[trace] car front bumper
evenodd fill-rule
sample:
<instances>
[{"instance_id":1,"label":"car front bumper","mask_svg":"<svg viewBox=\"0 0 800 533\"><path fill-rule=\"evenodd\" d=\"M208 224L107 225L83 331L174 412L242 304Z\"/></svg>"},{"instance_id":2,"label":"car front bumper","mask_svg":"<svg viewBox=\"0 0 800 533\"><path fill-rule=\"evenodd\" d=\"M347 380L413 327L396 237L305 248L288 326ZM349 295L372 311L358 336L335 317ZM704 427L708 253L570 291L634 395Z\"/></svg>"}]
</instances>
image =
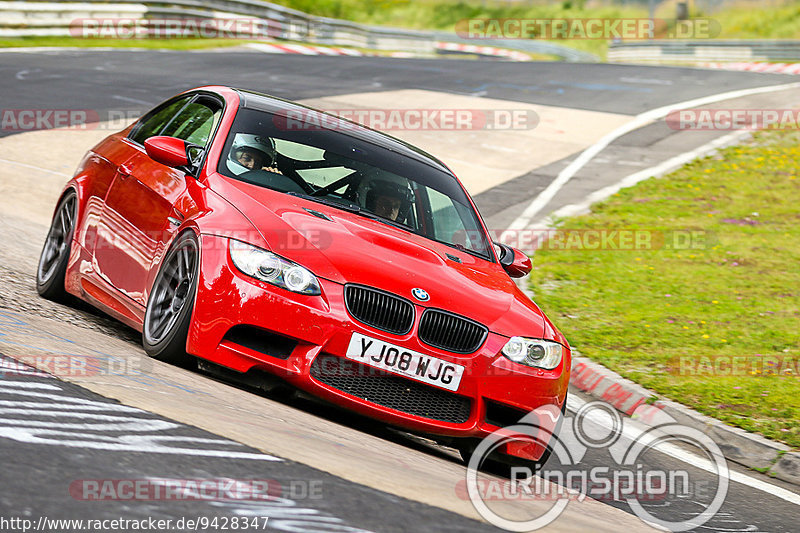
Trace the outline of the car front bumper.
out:
<instances>
[{"instance_id":1,"label":"car front bumper","mask_svg":"<svg viewBox=\"0 0 800 533\"><path fill-rule=\"evenodd\" d=\"M499 353L509 338L490 332L478 351L468 354L457 354L426 345L417 338L416 333L423 306L415 306L414 325L407 335L394 335L358 322L347 311L344 300L344 286L321 278L322 296L310 296L293 293L242 274L231 262L226 238L202 235L200 277L186 351L201 358L242 373L257 370L268 372L317 397L388 424L417 432L459 438L481 438L502 427L514 424L524 415L543 406L553 406L560 410L566 395L571 357L568 348L560 365L552 370L536 369L513 363ZM456 392L451 391L350 361L344 356L353 333L357 333L466 367ZM511 454L537 459L542 449Z\"/></svg>"}]
</instances>

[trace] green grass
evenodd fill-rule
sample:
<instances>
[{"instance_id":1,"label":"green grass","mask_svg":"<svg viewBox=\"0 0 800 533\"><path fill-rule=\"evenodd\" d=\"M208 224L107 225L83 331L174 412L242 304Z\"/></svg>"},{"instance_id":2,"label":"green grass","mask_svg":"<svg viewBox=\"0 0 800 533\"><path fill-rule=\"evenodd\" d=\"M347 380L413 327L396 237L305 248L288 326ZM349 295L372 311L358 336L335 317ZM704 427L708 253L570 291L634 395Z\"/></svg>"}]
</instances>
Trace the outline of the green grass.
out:
<instances>
[{"instance_id":1,"label":"green grass","mask_svg":"<svg viewBox=\"0 0 800 533\"><path fill-rule=\"evenodd\" d=\"M647 16L647 9L627 6L606 6L591 8L583 7L584 1L567 1L547 4L529 5L524 2L508 3L500 1L466 0L454 1L448 0L277 0L276 3L318 15L352 20L360 23L419 29L455 31L457 22L467 19L477 18L484 19L509 18L544 19L585 18L642 18ZM558 43L605 57L608 44L605 40L583 40L553 41Z\"/></svg>"},{"instance_id":2,"label":"green grass","mask_svg":"<svg viewBox=\"0 0 800 533\"><path fill-rule=\"evenodd\" d=\"M730 424L800 447L800 378L794 373L744 371L736 375L717 375L701 366L702 375L682 375L678 361L683 357L746 356L750 362L780 356L797 367L800 351L800 185L797 162L800 157L800 132L762 132L749 144L723 150L719 155L694 162L664 178L647 180L593 206L591 214L562 221L562 229L628 229L655 232L651 249L632 250L541 249L535 254L531 285L537 302L581 353L658 393ZM662 246L661 236L686 231L697 231L694 247Z\"/></svg>"},{"instance_id":3,"label":"green grass","mask_svg":"<svg viewBox=\"0 0 800 533\"><path fill-rule=\"evenodd\" d=\"M634 18L646 16L647 10L627 7L604 7L589 9L573 7L571 2L543 5L509 5L501 2L485 5L479 0L462 1L436 0L320 0L280 0L276 3L315 15L349 20L361 23L403 28L454 31L458 22L469 18L537 18L541 19L582 18ZM233 39L87 39L64 37L0 38L0 47L27 46L130 47L180 49L193 49L223 46L234 46L248 41ZM574 48L604 56L608 45L604 40L580 40L558 41ZM538 56L533 59L547 59L547 56Z\"/></svg>"},{"instance_id":4,"label":"green grass","mask_svg":"<svg viewBox=\"0 0 800 533\"><path fill-rule=\"evenodd\" d=\"M67 37L24 37L20 38L0 38L0 48L19 47L88 47L134 48L155 49L186 50L205 49L240 46L249 43L275 42L274 41L250 40L229 38L207 39L202 38L178 39L129 39L95 38L90 39ZM348 46L347 48L382 55L390 55L392 51L380 51L359 47ZM314 44L314 46L325 47L331 47L330 45ZM544 56L538 57L542 59L550 59ZM284 44L290 41L279 41Z\"/></svg>"},{"instance_id":5,"label":"green grass","mask_svg":"<svg viewBox=\"0 0 800 533\"><path fill-rule=\"evenodd\" d=\"M645 18L649 15L646 6L593 6L582 0L571 0L537 4L474 0L274 0L279 4L315 15L350 20L361 23L405 28L454 31L458 22L471 18L577 19L590 18L613 19ZM752 2L709 13L694 11L691 16L711 18L717 22L720 30L719 38L733 39L737 38L788 39L800 37L800 2L789 2L781 6L761 6L754 10ZM236 45L247 41L234 39L80 39L65 37L45 38L12 38L0 39L0 47L21 46L70 46L93 47L99 46L186 49L197 49ZM565 39L553 42L606 57L609 41L592 39ZM655 18L674 19L676 9L674 0L661 3Z\"/></svg>"},{"instance_id":6,"label":"green grass","mask_svg":"<svg viewBox=\"0 0 800 533\"><path fill-rule=\"evenodd\" d=\"M800 38L800 2L794 2L783 6L753 9L752 5L735 6L716 13L710 13L706 15L719 22L721 30L720 38L765 39L795 39Z\"/></svg>"},{"instance_id":7,"label":"green grass","mask_svg":"<svg viewBox=\"0 0 800 533\"><path fill-rule=\"evenodd\" d=\"M463 0L274 0L279 4L318 15L352 20L363 23L421 29L433 29L453 31L458 21L471 18L529 18L533 19L594 18L645 18L649 16L646 3L639 6L598 6L584 0L568 0L557 2L530 4L525 2L509 3L503 1ZM704 12L694 9L692 17L711 18L719 24L720 33L716 38L731 39L800 39L800 2L787 0L784 5L768 5L746 2L717 11ZM605 40L556 40L560 44L596 54L605 59L609 43ZM676 16L676 1L660 2L655 14L656 18L670 20Z\"/></svg>"},{"instance_id":8,"label":"green grass","mask_svg":"<svg viewBox=\"0 0 800 533\"><path fill-rule=\"evenodd\" d=\"M584 0L539 3L469 0L274 0L275 3L312 14L374 24L425 29L453 30L457 21L469 18L620 18L648 17L646 2L642 7L628 6L598 6ZM787 0L781 5L774 1L769 4L755 2L751 0L716 11L704 12L695 8L690 14L694 17L709 17L720 23L722 38L785 38L792 39L800 37L800 2ZM655 18L674 19L676 12L676 1L661 1L655 13Z\"/></svg>"}]
</instances>

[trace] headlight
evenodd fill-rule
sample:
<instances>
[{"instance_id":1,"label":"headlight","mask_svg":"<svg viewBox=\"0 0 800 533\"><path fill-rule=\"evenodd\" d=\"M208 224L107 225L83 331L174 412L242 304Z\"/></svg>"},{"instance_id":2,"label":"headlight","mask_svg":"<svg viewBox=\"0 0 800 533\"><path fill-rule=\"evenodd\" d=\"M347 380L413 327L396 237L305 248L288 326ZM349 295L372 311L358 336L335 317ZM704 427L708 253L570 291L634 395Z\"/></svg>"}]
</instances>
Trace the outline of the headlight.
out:
<instances>
[{"instance_id":1,"label":"headlight","mask_svg":"<svg viewBox=\"0 0 800 533\"><path fill-rule=\"evenodd\" d=\"M229 246L231 257L234 264L240 271L247 275L293 292L309 295L321 295L318 279L308 270L297 264L268 251L231 239Z\"/></svg>"},{"instance_id":2,"label":"headlight","mask_svg":"<svg viewBox=\"0 0 800 533\"><path fill-rule=\"evenodd\" d=\"M554 369L560 364L563 354L563 347L558 343L537 339L528 339L521 337L511 337L502 350L503 355L514 362L528 366L550 370Z\"/></svg>"}]
</instances>

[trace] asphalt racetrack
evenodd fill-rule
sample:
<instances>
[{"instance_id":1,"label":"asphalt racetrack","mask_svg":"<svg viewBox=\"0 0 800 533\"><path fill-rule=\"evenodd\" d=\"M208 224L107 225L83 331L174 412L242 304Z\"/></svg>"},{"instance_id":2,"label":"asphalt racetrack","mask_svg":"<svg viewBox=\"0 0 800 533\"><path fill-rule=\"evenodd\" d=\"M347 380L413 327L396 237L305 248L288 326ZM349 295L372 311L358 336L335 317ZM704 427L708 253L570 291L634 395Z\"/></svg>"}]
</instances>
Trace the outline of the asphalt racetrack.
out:
<instances>
[{"instance_id":1,"label":"asphalt racetrack","mask_svg":"<svg viewBox=\"0 0 800 533\"><path fill-rule=\"evenodd\" d=\"M163 520L163 530L196 530L247 529L298 531L450 532L499 531L478 514L462 490L466 470L456 451L302 398L273 398L191 368L178 368L146 358L136 332L89 309L64 307L38 298L34 285L35 266L56 198L83 153L107 133L101 124L95 131L69 132L0 128L0 373L0 454L5 488L0 495L0 530L64 531L111 528L111 519ZM533 110L541 119L536 128L523 131L389 132L420 145L456 170L473 196L490 229L530 228L558 209L582 204L591 194L624 178L724 137L728 132L674 131L660 119L614 138L556 191L552 183L584 151L649 110L739 90L734 98L702 106L775 109L800 104L797 88L758 92L759 88L791 84L792 77L683 68L501 61L269 55L253 51L178 52L66 50L55 52L0 53L0 91L3 110L90 109L101 121L138 116L171 95L200 85L227 84L333 109L404 107ZM796 531L800 500L796 488L731 464L732 478L722 507L697 531ZM638 518L623 497L573 500L547 531L650 531L654 528ZM652 450L641 458L652 468L686 471L698 491L689 499L649 502L644 506L656 517L676 521L693 517L720 483L700 462L687 461L683 447L669 453ZM51 354L88 356L103 363L97 374L48 376L17 361L43 361ZM174 483L211 481L214 490L229 490L222 498L180 497ZM498 512L519 519L541 512L546 502L498 502ZM609 464L608 451L599 447L583 450L582 467ZM147 497L126 497L124 481L139 481ZM553 196L535 211L529 209L540 193L550 188ZM570 404L570 417L584 404L576 391ZM229 493L236 482L245 484L249 497ZM73 519L102 521L94 524L53 522ZM129 523L116 525L118 530L134 529Z\"/></svg>"}]
</instances>

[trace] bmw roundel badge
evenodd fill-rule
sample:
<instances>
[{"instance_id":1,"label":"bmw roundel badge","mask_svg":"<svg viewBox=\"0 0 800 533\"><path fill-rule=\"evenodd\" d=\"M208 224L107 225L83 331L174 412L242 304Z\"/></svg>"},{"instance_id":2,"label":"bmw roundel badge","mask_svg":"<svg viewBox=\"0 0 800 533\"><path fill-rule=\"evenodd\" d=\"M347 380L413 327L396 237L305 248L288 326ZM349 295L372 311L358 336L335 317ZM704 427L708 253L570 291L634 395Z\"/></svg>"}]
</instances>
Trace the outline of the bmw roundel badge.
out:
<instances>
[{"instance_id":1,"label":"bmw roundel badge","mask_svg":"<svg viewBox=\"0 0 800 533\"><path fill-rule=\"evenodd\" d=\"M411 292L413 296L417 299L421 301L428 301L430 297L428 293L423 289L419 288L414 288Z\"/></svg>"}]
</instances>

